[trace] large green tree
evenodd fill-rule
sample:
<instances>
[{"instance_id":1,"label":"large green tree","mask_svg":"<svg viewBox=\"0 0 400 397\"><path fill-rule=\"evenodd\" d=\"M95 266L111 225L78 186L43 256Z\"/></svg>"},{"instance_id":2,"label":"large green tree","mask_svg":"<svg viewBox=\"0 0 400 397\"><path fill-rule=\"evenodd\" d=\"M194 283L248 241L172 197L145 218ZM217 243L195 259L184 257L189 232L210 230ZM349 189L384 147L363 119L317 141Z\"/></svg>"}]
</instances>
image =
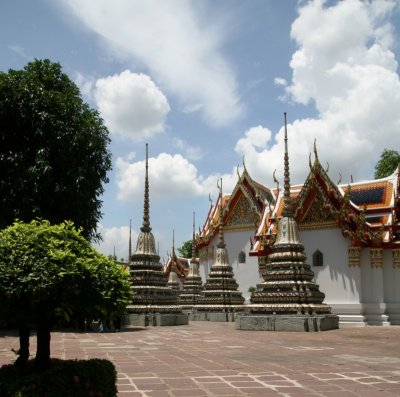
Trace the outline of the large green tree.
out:
<instances>
[{"instance_id":1,"label":"large green tree","mask_svg":"<svg viewBox=\"0 0 400 397\"><path fill-rule=\"evenodd\" d=\"M182 257L187 258L191 258L192 256L192 240L187 240L189 241L185 241L180 248L177 248L178 251Z\"/></svg>"},{"instance_id":2,"label":"large green tree","mask_svg":"<svg viewBox=\"0 0 400 397\"><path fill-rule=\"evenodd\" d=\"M128 274L117 264L95 250L90 244L70 222L52 225L47 221L35 220L29 223L18 222L0 231L0 320L7 321L19 326L37 328L37 352L35 360L39 367L47 367L50 361L50 334L52 327L61 321L64 323L72 318L99 318L119 315L124 311L130 296L130 284ZM27 343L23 343L17 363L23 363L29 358L29 333Z\"/></svg>"},{"instance_id":3,"label":"large green tree","mask_svg":"<svg viewBox=\"0 0 400 397\"><path fill-rule=\"evenodd\" d=\"M44 60L36 60L27 64L23 70L10 70L6 73L0 72L0 206L1 210L0 228L10 225L16 218L27 222L38 217L57 223L70 220L83 229L82 234L89 239L95 239L99 237L96 233L96 226L101 216L101 196L104 190L103 184L108 182L107 173L111 168L111 155L107 147L109 142L108 131L98 113L82 101L78 87L62 71L60 64Z\"/></svg>"},{"instance_id":4,"label":"large green tree","mask_svg":"<svg viewBox=\"0 0 400 397\"><path fill-rule=\"evenodd\" d=\"M392 174L399 165L400 163L400 152L394 150L384 149L381 155L380 159L377 163L375 167L375 171L374 178L376 179L383 178Z\"/></svg>"}]
</instances>

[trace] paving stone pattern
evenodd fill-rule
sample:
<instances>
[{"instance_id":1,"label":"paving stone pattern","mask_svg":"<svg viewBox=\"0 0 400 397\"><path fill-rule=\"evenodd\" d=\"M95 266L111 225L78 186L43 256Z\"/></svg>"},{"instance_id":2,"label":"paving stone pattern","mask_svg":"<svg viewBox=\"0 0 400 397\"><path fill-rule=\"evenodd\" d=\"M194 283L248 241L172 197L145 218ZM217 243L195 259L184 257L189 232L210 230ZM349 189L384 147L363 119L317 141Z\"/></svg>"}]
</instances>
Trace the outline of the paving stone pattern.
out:
<instances>
[{"instance_id":1,"label":"paving stone pattern","mask_svg":"<svg viewBox=\"0 0 400 397\"><path fill-rule=\"evenodd\" d=\"M119 397L139 397L244 396L333 396L337 397L358 396L366 397L373 396L385 397L400 396L400 327L380 327L346 328L331 331L312 333L236 331L232 323L194 322L187 326L137 328L116 333L81 333L53 332L52 337L52 356L65 359L104 358L112 360L117 367ZM15 356L10 349L19 347L16 335L0 334L0 365L13 362ZM32 337L32 349L35 350L35 341Z\"/></svg>"}]
</instances>

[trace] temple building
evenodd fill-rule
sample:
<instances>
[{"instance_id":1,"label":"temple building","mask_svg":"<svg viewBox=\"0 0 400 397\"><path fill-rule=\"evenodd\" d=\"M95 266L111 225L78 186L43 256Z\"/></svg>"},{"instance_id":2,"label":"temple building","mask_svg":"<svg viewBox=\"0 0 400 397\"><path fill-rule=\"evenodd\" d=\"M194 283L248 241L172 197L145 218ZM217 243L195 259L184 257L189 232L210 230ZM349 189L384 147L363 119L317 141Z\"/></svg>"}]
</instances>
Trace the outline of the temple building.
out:
<instances>
[{"instance_id":1,"label":"temple building","mask_svg":"<svg viewBox=\"0 0 400 397\"><path fill-rule=\"evenodd\" d=\"M188 316L182 313L182 309L177 304L177 293L168 287L162 264L160 262L160 257L156 252L154 236L151 231L150 222L149 199L148 158L148 147L146 143L146 162L143 223L137 242L135 253L130 255L129 262L131 281L131 286L133 293L131 302L127 307L127 325L142 326L154 325L157 326L165 326L184 325L188 324Z\"/></svg>"},{"instance_id":2,"label":"temple building","mask_svg":"<svg viewBox=\"0 0 400 397\"><path fill-rule=\"evenodd\" d=\"M303 184L290 187L290 196L293 201L294 218L299 228L299 238L304 246L304 251L314 275L314 280L325 294L325 303L332 307L332 312L339 315L341 324L362 325L366 324L383 325L400 325L400 238L400 188L399 167L392 175L381 179L345 184L333 182L321 164L314 144L314 161L309 161L309 174ZM224 195L222 223L224 227L228 251L239 287L246 299L250 298L249 286L255 286L262 281L261 275L265 270L278 230L277 226L284 210L284 193L278 186L274 189L269 189L252 180L245 168L231 195ZM218 207L212 205L196 241L200 254L200 266L206 275L213 259L218 235Z\"/></svg>"},{"instance_id":3,"label":"temple building","mask_svg":"<svg viewBox=\"0 0 400 397\"><path fill-rule=\"evenodd\" d=\"M253 180L244 165L243 173L238 175L238 181L232 193L228 195L222 195L222 202L220 195L215 205L211 203L206 220L196 239L196 246L199 251L200 271L203 279L207 279L212 263L214 262L216 249L218 243L220 222L224 230L224 238L230 262L243 295L247 301L250 297L249 289L254 288L261 280L258 269L258 257L248 256L252 248L252 241L262 218L263 211L265 207L274 203L273 191ZM220 217L220 207L222 207L222 217Z\"/></svg>"}]
</instances>

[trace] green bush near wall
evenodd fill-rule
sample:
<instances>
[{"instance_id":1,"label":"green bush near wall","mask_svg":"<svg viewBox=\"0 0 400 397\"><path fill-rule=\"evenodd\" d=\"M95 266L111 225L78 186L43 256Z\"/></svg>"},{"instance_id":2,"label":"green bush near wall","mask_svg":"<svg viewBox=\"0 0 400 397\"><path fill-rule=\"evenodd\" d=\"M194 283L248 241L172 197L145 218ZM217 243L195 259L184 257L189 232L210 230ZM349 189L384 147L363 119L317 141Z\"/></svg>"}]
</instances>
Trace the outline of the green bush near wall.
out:
<instances>
[{"instance_id":1,"label":"green bush near wall","mask_svg":"<svg viewBox=\"0 0 400 397\"><path fill-rule=\"evenodd\" d=\"M116 380L117 375L115 367L113 363L107 360L100 359L80 360L66 360L52 359L50 368L42 371L36 371L33 360L29 360L27 364L23 369L13 365L5 365L0 368L0 397L84 397L114 397L117 395Z\"/></svg>"}]
</instances>

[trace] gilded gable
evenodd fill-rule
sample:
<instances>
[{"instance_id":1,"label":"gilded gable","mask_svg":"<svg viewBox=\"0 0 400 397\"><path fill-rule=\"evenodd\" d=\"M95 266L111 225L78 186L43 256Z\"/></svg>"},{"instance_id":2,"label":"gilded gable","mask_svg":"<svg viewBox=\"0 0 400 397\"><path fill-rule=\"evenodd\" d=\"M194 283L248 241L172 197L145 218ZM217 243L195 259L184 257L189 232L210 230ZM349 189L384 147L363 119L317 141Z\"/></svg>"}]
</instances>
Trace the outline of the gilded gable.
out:
<instances>
[{"instance_id":1,"label":"gilded gable","mask_svg":"<svg viewBox=\"0 0 400 397\"><path fill-rule=\"evenodd\" d=\"M224 230L237 229L255 229L259 223L260 219L258 214L247 198L242 194L239 199L236 203L232 210L230 208L230 212L224 225Z\"/></svg>"},{"instance_id":2,"label":"gilded gable","mask_svg":"<svg viewBox=\"0 0 400 397\"><path fill-rule=\"evenodd\" d=\"M337 226L337 222L336 217L331 211L329 204L325 203L320 193L317 193L309 207L307 211L300 221L299 228L303 230L318 229L332 228Z\"/></svg>"}]
</instances>

